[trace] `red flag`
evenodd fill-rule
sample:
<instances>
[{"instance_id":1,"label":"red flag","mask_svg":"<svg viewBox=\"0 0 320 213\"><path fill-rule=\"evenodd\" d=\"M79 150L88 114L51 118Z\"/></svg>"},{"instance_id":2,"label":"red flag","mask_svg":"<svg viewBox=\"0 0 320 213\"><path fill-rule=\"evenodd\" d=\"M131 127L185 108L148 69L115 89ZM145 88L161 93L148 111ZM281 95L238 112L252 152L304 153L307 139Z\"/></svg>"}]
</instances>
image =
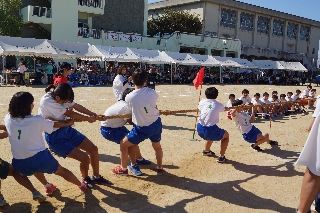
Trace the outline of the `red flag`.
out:
<instances>
[{"instance_id":1,"label":"red flag","mask_svg":"<svg viewBox=\"0 0 320 213\"><path fill-rule=\"evenodd\" d=\"M201 85L203 83L204 73L205 67L202 67L197 74L197 75L193 81L194 85L196 89L197 90L200 84Z\"/></svg>"}]
</instances>

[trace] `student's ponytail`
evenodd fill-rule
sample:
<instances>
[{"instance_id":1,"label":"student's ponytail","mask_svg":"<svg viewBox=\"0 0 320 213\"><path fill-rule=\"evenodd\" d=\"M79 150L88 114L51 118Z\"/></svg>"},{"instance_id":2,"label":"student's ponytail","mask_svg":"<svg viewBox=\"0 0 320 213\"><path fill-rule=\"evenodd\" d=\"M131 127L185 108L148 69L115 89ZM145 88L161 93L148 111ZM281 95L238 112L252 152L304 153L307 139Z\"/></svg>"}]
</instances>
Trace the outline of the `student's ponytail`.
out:
<instances>
[{"instance_id":1,"label":"student's ponytail","mask_svg":"<svg viewBox=\"0 0 320 213\"><path fill-rule=\"evenodd\" d=\"M54 90L54 89L57 87L53 85L49 85L46 89L45 87L45 92L47 93Z\"/></svg>"},{"instance_id":2,"label":"student's ponytail","mask_svg":"<svg viewBox=\"0 0 320 213\"><path fill-rule=\"evenodd\" d=\"M52 97L55 99L56 96L59 96L61 100L66 100L72 102L74 99L74 93L71 86L67 83L63 83L56 86L52 85L51 85L46 88L46 91L51 92Z\"/></svg>"}]
</instances>

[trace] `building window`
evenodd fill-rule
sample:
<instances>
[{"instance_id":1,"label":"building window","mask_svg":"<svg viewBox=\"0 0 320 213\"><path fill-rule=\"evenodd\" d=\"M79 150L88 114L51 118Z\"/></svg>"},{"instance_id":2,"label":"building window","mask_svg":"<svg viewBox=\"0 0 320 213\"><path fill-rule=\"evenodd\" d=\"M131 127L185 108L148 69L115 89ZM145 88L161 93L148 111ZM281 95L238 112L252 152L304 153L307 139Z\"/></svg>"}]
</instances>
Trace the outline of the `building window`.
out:
<instances>
[{"instance_id":1,"label":"building window","mask_svg":"<svg viewBox=\"0 0 320 213\"><path fill-rule=\"evenodd\" d=\"M301 25L300 30L300 40L310 41L309 40L309 38L310 28L306 26Z\"/></svg>"},{"instance_id":2,"label":"building window","mask_svg":"<svg viewBox=\"0 0 320 213\"><path fill-rule=\"evenodd\" d=\"M263 33L265 34L269 34L269 18L260 16L258 16L257 28L257 32Z\"/></svg>"},{"instance_id":3,"label":"building window","mask_svg":"<svg viewBox=\"0 0 320 213\"><path fill-rule=\"evenodd\" d=\"M275 19L274 18L273 25L273 35L279 36L283 36L284 25L284 21L279 20Z\"/></svg>"},{"instance_id":4,"label":"building window","mask_svg":"<svg viewBox=\"0 0 320 213\"><path fill-rule=\"evenodd\" d=\"M289 21L287 28L287 36L288 38L292 38L296 39L297 37L297 33L298 25L293 23L290 23Z\"/></svg>"},{"instance_id":5,"label":"building window","mask_svg":"<svg viewBox=\"0 0 320 213\"><path fill-rule=\"evenodd\" d=\"M254 15L253 14L245 13L242 12L240 15L240 28L238 28L242 30L253 31L253 30Z\"/></svg>"},{"instance_id":6,"label":"building window","mask_svg":"<svg viewBox=\"0 0 320 213\"><path fill-rule=\"evenodd\" d=\"M235 28L236 18L236 11L234 10L222 8L221 13L221 15L220 26L232 28Z\"/></svg>"}]
</instances>

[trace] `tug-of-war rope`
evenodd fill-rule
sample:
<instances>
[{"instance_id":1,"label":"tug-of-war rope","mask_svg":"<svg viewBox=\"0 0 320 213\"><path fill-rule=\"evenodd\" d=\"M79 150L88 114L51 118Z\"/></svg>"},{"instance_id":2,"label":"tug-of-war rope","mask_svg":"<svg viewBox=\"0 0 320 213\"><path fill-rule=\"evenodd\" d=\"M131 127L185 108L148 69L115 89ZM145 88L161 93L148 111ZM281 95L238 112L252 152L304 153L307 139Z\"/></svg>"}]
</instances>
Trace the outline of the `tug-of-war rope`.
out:
<instances>
[{"instance_id":1,"label":"tug-of-war rope","mask_svg":"<svg viewBox=\"0 0 320 213\"><path fill-rule=\"evenodd\" d=\"M279 105L288 104L293 103L291 104L297 103L301 103L302 101L317 100L313 98L308 98L306 99L302 99L294 101L278 102L274 102L267 104L248 105L243 106L229 107L229 109L236 109L240 107L244 107L246 109L250 109L253 107L264 107L274 105ZM190 110L177 110L173 111L169 110L159 110L161 116L162 115L171 115L183 113L189 113L196 112L199 110L197 109L192 109ZM123 118L130 118L133 116L130 114L123 114L119 115L115 115L109 116L99 115L95 118L99 121L104 121L108 119Z\"/></svg>"}]
</instances>

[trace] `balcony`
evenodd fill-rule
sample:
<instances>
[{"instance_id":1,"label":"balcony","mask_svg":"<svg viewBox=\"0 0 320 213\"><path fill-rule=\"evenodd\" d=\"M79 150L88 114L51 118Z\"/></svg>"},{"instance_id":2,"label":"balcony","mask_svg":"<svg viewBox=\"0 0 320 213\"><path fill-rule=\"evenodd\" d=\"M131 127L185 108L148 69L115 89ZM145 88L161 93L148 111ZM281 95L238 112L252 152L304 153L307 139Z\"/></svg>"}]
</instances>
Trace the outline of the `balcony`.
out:
<instances>
[{"instance_id":1,"label":"balcony","mask_svg":"<svg viewBox=\"0 0 320 213\"><path fill-rule=\"evenodd\" d=\"M23 17L23 22L25 23L34 22L32 23L45 24L52 24L51 12L51 8L42 7L38 6L32 6L30 5L26 7L21 9L21 13Z\"/></svg>"},{"instance_id":2,"label":"balcony","mask_svg":"<svg viewBox=\"0 0 320 213\"><path fill-rule=\"evenodd\" d=\"M101 30L94 29L90 29L81 27L78 28L77 36L80 37L87 38L100 39L101 37Z\"/></svg>"},{"instance_id":3,"label":"balcony","mask_svg":"<svg viewBox=\"0 0 320 213\"><path fill-rule=\"evenodd\" d=\"M78 0L78 11L80 12L91 13L89 14L103 15L104 13L105 0Z\"/></svg>"}]
</instances>

